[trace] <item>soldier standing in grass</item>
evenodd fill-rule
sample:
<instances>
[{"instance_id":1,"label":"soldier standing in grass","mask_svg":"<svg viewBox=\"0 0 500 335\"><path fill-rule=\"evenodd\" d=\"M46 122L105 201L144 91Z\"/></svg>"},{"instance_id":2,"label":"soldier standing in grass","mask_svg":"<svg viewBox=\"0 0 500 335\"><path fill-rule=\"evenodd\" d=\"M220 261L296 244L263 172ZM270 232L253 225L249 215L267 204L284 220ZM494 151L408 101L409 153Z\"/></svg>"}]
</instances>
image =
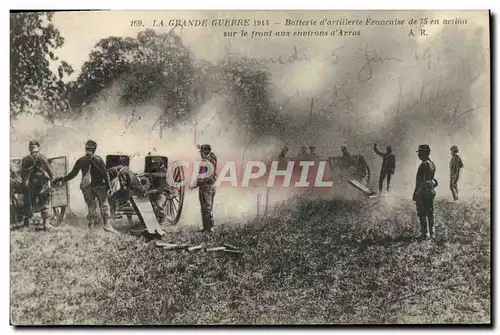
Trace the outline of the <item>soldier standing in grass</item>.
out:
<instances>
[{"instance_id":1,"label":"soldier standing in grass","mask_svg":"<svg viewBox=\"0 0 500 335\"><path fill-rule=\"evenodd\" d=\"M458 201L458 189L457 185L459 178L460 171L464 166L462 161L458 154L458 148L455 144L450 148L450 152L452 157L449 164L450 172L450 189L452 193L454 201Z\"/></svg>"},{"instance_id":2,"label":"soldier standing in grass","mask_svg":"<svg viewBox=\"0 0 500 335\"><path fill-rule=\"evenodd\" d=\"M378 150L377 145L378 144L374 144L374 149L375 153L383 158L380 175L379 180L379 192L382 193L383 185L384 180L387 178L387 192L389 192L390 186L391 178L395 171L395 166L396 162L394 153L392 155L392 146L386 146L386 152L384 153Z\"/></svg>"},{"instance_id":3,"label":"soldier standing in grass","mask_svg":"<svg viewBox=\"0 0 500 335\"><path fill-rule=\"evenodd\" d=\"M99 203L101 215L103 220L103 229L108 232L116 233L110 222L110 210L108 197L111 191L109 175L104 162L101 157L95 154L97 146L96 141L88 140L85 145L85 155L77 160L73 168L69 174L56 180L59 185L71 180L77 176L80 171L82 172L82 179L80 185L87 207L88 213L87 217L88 221L88 227L92 228L98 220L96 198Z\"/></svg>"},{"instance_id":4,"label":"soldier standing in grass","mask_svg":"<svg viewBox=\"0 0 500 335\"><path fill-rule=\"evenodd\" d=\"M211 150L211 145L205 144L199 147L203 164L211 164L213 168L213 173L209 174L211 175L203 176L208 172L208 168L205 166L200 166L199 175L195 185L189 188L192 189L199 187L199 197L203 226L203 232L211 232L214 225L213 212L213 204L215 193L215 183L217 176L216 172L217 164L217 157Z\"/></svg>"},{"instance_id":5,"label":"soldier standing in grass","mask_svg":"<svg viewBox=\"0 0 500 335\"><path fill-rule=\"evenodd\" d=\"M24 187L24 199L25 209L24 224L28 225L30 220L33 216L33 211L36 206L38 200L41 210L41 215L43 222L44 229L51 229L50 216L50 205L51 195L50 182L53 178L53 176L49 161L46 156L40 153L40 143L36 140L29 141L29 148L30 154L24 157L22 160L20 173L23 187Z\"/></svg>"},{"instance_id":6,"label":"soldier standing in grass","mask_svg":"<svg viewBox=\"0 0 500 335\"><path fill-rule=\"evenodd\" d=\"M434 239L434 202L435 192L434 188L438 186L438 184L434 177L436 169L434 164L430 159L430 147L425 144L419 146L417 153L420 160L422 161L417 171L415 189L413 195L413 200L416 204L417 214L419 218L421 229L421 238L425 239L430 237Z\"/></svg>"}]
</instances>

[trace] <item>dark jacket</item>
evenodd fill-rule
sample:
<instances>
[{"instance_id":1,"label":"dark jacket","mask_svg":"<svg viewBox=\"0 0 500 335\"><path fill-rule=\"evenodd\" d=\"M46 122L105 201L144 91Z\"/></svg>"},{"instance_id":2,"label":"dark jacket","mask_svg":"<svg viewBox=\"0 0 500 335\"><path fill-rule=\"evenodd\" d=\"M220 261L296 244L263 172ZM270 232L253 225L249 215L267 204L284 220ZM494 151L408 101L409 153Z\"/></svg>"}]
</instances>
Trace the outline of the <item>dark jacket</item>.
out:
<instances>
[{"instance_id":1,"label":"dark jacket","mask_svg":"<svg viewBox=\"0 0 500 335\"><path fill-rule=\"evenodd\" d=\"M450 170L450 175L453 177L458 177L460 172L460 169L464 167L463 163L460 157L456 154L452 156L452 157L449 164Z\"/></svg>"},{"instance_id":2,"label":"dark jacket","mask_svg":"<svg viewBox=\"0 0 500 335\"><path fill-rule=\"evenodd\" d=\"M29 155L25 156L22 160L20 173L23 184L25 185L29 182L34 182L43 183L53 179L53 174L48 159L43 154L37 153L30 153Z\"/></svg>"},{"instance_id":3,"label":"dark jacket","mask_svg":"<svg viewBox=\"0 0 500 335\"><path fill-rule=\"evenodd\" d=\"M384 173L390 174L394 174L395 170L396 163L395 156L394 154L384 153L380 151L376 148L374 148L374 152L375 151L377 155L381 156L383 159L381 167L381 171Z\"/></svg>"},{"instance_id":4,"label":"dark jacket","mask_svg":"<svg viewBox=\"0 0 500 335\"><path fill-rule=\"evenodd\" d=\"M104 162L100 156L96 155L85 155L77 160L73 168L69 174L62 179L65 181L69 181L76 177L81 170L83 176L90 170L91 181L90 186L105 186L109 189L110 185L110 181L108 173Z\"/></svg>"},{"instance_id":5,"label":"dark jacket","mask_svg":"<svg viewBox=\"0 0 500 335\"><path fill-rule=\"evenodd\" d=\"M430 159L428 160L422 161L417 171L416 180L416 184L413 196L417 197L421 196L426 188L430 182L434 181L434 179L436 168L434 163Z\"/></svg>"}]
</instances>

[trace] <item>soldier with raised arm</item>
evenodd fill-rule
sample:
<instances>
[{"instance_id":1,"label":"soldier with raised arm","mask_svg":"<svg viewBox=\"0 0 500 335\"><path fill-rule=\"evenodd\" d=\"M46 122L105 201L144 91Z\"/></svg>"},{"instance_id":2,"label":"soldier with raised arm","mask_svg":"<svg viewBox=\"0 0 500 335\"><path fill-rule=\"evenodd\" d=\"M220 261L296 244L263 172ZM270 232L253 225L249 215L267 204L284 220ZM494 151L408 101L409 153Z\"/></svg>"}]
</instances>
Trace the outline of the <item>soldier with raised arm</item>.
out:
<instances>
[{"instance_id":1,"label":"soldier with raised arm","mask_svg":"<svg viewBox=\"0 0 500 335\"><path fill-rule=\"evenodd\" d=\"M383 158L379 179L379 192L382 193L384 180L387 179L387 186L386 188L389 193L390 188L391 178L395 171L395 167L396 163L395 156L392 152L392 147L387 145L385 153L378 150L377 145L378 144L374 144L374 149L375 153Z\"/></svg>"},{"instance_id":2,"label":"soldier with raised arm","mask_svg":"<svg viewBox=\"0 0 500 335\"><path fill-rule=\"evenodd\" d=\"M50 207L51 194L50 183L53 178L53 174L48 160L45 155L40 153L40 143L36 140L29 141L29 148L30 154L26 156L22 159L20 172L22 184L24 188L24 196L25 212L24 223L29 225L29 221L33 216L33 211L38 200L40 206L44 229L48 229L52 228L50 221Z\"/></svg>"},{"instance_id":3,"label":"soldier with raised arm","mask_svg":"<svg viewBox=\"0 0 500 335\"><path fill-rule=\"evenodd\" d=\"M416 184L413 196L413 200L415 202L421 228L421 239L429 238L429 237L433 238L435 234L434 229L434 202L435 192L434 188L438 186L437 182L434 178L436 169L435 165L430 159L430 147L425 144L419 146L417 153L420 160L422 161L417 171L416 178Z\"/></svg>"},{"instance_id":4,"label":"soldier with raised arm","mask_svg":"<svg viewBox=\"0 0 500 335\"><path fill-rule=\"evenodd\" d=\"M96 142L92 140L88 140L85 145L85 155L79 158L76 162L73 168L68 175L57 179L57 183L64 183L69 181L76 177L81 170L82 174L82 179L80 184L80 188L87 206L88 212L87 218L88 220L88 227L92 228L98 220L97 211L97 205L96 200L99 202L100 210L103 221L103 229L108 232L116 233L110 222L110 210L108 197L110 193L110 178L103 159L99 156L95 154L97 146Z\"/></svg>"}]
</instances>

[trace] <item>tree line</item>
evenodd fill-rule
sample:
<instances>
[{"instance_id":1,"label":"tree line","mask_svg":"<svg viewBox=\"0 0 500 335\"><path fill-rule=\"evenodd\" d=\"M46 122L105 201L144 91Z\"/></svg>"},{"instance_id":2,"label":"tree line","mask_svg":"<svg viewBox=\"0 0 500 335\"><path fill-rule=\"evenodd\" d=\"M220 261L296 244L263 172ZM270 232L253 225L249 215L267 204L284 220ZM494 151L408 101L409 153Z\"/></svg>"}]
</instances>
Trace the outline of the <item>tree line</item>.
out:
<instances>
[{"instance_id":1,"label":"tree line","mask_svg":"<svg viewBox=\"0 0 500 335\"><path fill-rule=\"evenodd\" d=\"M269 94L270 74L261 66L244 57L230 57L214 63L196 58L175 31L160 33L150 30L141 31L134 37L107 37L100 40L90 52L76 79L67 80L74 70L67 62L58 59L55 52L64 45L64 38L52 23L53 13L47 12L10 13L11 64L10 75L10 107L12 120L22 113L37 113L52 121L84 113L85 107L98 100L113 85L118 85L120 92L117 104L121 106L134 106L153 101L162 108L168 126L181 125L201 106L216 94L225 95L230 112L238 118L241 127L259 135L277 130L270 129L279 123Z\"/></svg>"}]
</instances>

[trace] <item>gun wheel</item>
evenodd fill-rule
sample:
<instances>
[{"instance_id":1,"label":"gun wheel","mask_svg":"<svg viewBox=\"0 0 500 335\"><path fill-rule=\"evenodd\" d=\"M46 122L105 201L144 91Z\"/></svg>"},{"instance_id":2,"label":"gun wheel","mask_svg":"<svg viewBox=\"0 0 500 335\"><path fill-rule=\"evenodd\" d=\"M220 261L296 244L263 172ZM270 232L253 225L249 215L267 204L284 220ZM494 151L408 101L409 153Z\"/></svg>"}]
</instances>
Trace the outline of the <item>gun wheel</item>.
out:
<instances>
[{"instance_id":1,"label":"gun wheel","mask_svg":"<svg viewBox=\"0 0 500 335\"><path fill-rule=\"evenodd\" d=\"M164 193L166 198L164 205L165 212L166 218L171 224L176 225L179 221L181 216L183 205L185 193L185 172L183 166L177 166L173 172L173 181L181 184L178 186L172 186L167 188Z\"/></svg>"}]
</instances>

